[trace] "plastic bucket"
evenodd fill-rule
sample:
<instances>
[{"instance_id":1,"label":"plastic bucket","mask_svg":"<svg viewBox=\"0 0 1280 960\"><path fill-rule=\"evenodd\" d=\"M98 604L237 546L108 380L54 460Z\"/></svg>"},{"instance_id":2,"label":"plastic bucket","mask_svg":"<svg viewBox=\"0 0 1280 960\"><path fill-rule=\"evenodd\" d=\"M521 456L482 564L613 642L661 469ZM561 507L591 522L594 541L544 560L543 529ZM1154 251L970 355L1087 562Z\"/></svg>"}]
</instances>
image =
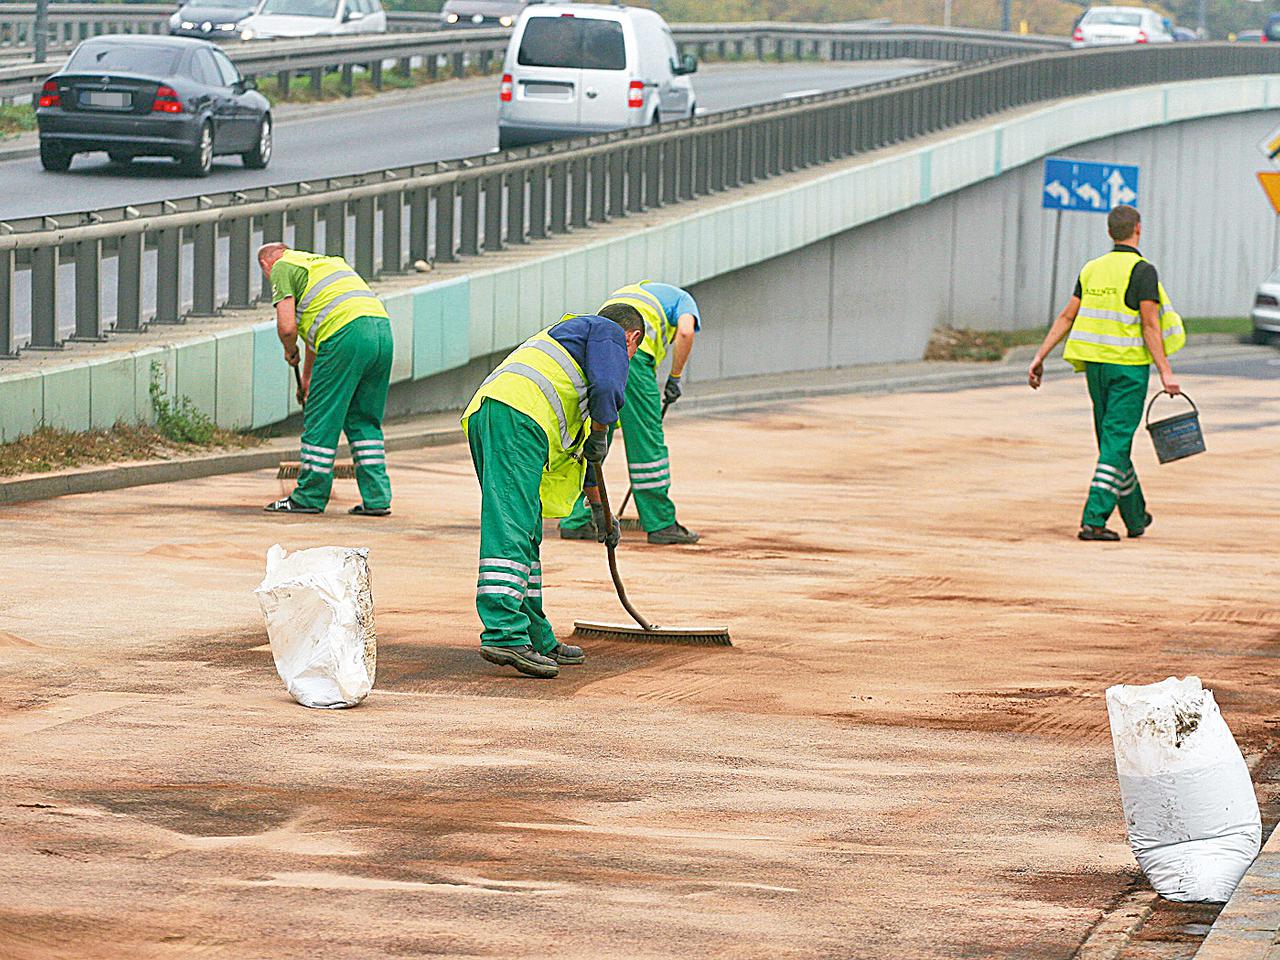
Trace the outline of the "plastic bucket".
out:
<instances>
[{"instance_id":1,"label":"plastic bucket","mask_svg":"<svg viewBox=\"0 0 1280 960\"><path fill-rule=\"evenodd\" d=\"M1191 406L1191 410L1153 423L1150 418L1152 407L1156 399L1166 394L1163 390L1152 397L1146 412L1146 426L1151 436L1158 460L1162 464L1182 459L1202 452L1206 449L1198 415L1198 409L1189 396L1182 395Z\"/></svg>"}]
</instances>

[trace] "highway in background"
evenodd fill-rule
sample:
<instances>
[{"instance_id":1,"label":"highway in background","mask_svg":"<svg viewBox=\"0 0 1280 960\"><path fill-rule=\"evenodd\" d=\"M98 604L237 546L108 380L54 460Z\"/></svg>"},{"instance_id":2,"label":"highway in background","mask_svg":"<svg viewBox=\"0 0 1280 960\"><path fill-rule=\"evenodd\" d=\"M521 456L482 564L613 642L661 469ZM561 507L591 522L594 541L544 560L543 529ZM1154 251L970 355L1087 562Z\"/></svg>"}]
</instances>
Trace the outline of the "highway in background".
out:
<instances>
[{"instance_id":1,"label":"highway in background","mask_svg":"<svg viewBox=\"0 0 1280 960\"><path fill-rule=\"evenodd\" d=\"M209 179L186 178L168 161L140 161L128 166L111 165L103 153L77 156L69 173L45 173L35 157L0 163L0 219L13 219L103 208L234 189L365 172L383 168L478 155L497 148L497 77L457 84L457 94L429 87L410 95L397 94L353 101L334 112L280 119L276 132L275 156L268 170L245 170L237 157L220 158ZM699 112L715 112L803 95L875 83L928 70L933 65L916 62L839 62L778 65L740 64L709 66L693 78Z\"/></svg>"}]
</instances>

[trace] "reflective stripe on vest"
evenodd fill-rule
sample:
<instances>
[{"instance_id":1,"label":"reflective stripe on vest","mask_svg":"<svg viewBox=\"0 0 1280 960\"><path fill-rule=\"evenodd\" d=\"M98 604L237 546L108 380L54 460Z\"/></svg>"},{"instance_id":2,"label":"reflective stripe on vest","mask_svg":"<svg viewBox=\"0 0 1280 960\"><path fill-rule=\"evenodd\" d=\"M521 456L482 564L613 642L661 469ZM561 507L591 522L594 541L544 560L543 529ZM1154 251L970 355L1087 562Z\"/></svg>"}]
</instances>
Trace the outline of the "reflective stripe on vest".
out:
<instances>
[{"instance_id":1,"label":"reflective stripe on vest","mask_svg":"<svg viewBox=\"0 0 1280 960\"><path fill-rule=\"evenodd\" d=\"M1124 300L1135 265L1145 260L1140 255L1123 251L1113 251L1086 264L1080 275L1082 291L1081 303L1064 351L1064 358L1078 370L1082 370L1086 362L1102 362L1123 365L1147 365L1153 361L1143 338L1140 312L1130 309ZM1158 288L1160 300L1159 314L1166 355L1171 355L1185 345L1186 337L1181 318L1173 308L1162 284Z\"/></svg>"},{"instance_id":2,"label":"reflective stripe on vest","mask_svg":"<svg viewBox=\"0 0 1280 960\"><path fill-rule=\"evenodd\" d=\"M675 328L669 324L665 310L655 295L644 289L643 284L650 281L642 281L635 284L630 284L613 292L601 307L616 303L621 303L634 307L642 316L647 332L638 349L654 358L655 367L661 363L667 351L667 347L674 340Z\"/></svg>"},{"instance_id":3,"label":"reflective stripe on vest","mask_svg":"<svg viewBox=\"0 0 1280 960\"><path fill-rule=\"evenodd\" d=\"M298 300L296 314L299 331L308 344L314 348L352 321L364 316L388 317L385 307L348 263L340 257L331 257L288 249L281 257L281 261L306 269L308 278L306 290Z\"/></svg>"}]
</instances>

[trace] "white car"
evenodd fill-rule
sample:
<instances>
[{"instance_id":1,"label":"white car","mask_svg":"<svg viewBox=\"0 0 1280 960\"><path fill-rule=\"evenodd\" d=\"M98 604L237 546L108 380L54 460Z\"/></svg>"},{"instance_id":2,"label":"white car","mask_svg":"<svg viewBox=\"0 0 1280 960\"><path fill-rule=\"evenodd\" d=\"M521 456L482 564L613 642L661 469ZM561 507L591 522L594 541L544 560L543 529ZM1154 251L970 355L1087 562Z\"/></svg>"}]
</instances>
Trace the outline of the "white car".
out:
<instances>
[{"instance_id":1,"label":"white car","mask_svg":"<svg viewBox=\"0 0 1280 960\"><path fill-rule=\"evenodd\" d=\"M1255 302L1251 316L1253 327L1252 339L1255 343L1264 344L1280 338L1280 270L1277 270L1259 285L1255 295Z\"/></svg>"},{"instance_id":2,"label":"white car","mask_svg":"<svg viewBox=\"0 0 1280 960\"><path fill-rule=\"evenodd\" d=\"M660 121L693 117L696 110L693 86L688 76L697 70L696 59L690 55L680 58L670 29L659 14L644 8L597 4L539 4L526 7L515 27L504 62L499 109L499 145L505 149L533 143L653 124Z\"/></svg>"},{"instance_id":3,"label":"white car","mask_svg":"<svg viewBox=\"0 0 1280 960\"><path fill-rule=\"evenodd\" d=\"M1174 41L1173 27L1170 21L1155 11L1143 7L1121 6L1091 7L1084 15L1073 34L1072 46L1077 48L1098 45L1165 43Z\"/></svg>"},{"instance_id":4,"label":"white car","mask_svg":"<svg viewBox=\"0 0 1280 960\"><path fill-rule=\"evenodd\" d=\"M239 38L246 41L266 39L359 34L366 33L385 33L387 29L386 14L378 0L262 0L255 12L239 23Z\"/></svg>"}]
</instances>

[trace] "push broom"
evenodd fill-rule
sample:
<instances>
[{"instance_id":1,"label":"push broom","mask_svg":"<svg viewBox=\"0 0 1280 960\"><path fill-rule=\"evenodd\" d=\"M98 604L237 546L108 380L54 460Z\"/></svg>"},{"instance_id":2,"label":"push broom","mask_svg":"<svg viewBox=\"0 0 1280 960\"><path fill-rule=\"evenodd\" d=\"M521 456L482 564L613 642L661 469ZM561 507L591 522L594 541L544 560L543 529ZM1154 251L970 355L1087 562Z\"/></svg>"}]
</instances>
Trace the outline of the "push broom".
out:
<instances>
[{"instance_id":1,"label":"push broom","mask_svg":"<svg viewBox=\"0 0 1280 960\"><path fill-rule=\"evenodd\" d=\"M281 461L277 473L277 478L281 483L281 490L282 496L288 496L288 491L285 481L298 479L301 471L301 461ZM355 468L353 463L333 464L333 478L338 479L355 479ZM296 386L296 396L300 406L305 407L300 371L298 366L294 364L293 369Z\"/></svg>"},{"instance_id":2,"label":"push broom","mask_svg":"<svg viewBox=\"0 0 1280 960\"><path fill-rule=\"evenodd\" d=\"M574 637L586 639L619 640L641 642L731 646L728 626L689 626L665 627L652 624L639 613L628 598L618 570L615 546L608 545L607 550L610 573L620 602L638 626L575 621ZM602 469L597 468L595 474L607 529L612 529L613 519Z\"/></svg>"}]
</instances>

